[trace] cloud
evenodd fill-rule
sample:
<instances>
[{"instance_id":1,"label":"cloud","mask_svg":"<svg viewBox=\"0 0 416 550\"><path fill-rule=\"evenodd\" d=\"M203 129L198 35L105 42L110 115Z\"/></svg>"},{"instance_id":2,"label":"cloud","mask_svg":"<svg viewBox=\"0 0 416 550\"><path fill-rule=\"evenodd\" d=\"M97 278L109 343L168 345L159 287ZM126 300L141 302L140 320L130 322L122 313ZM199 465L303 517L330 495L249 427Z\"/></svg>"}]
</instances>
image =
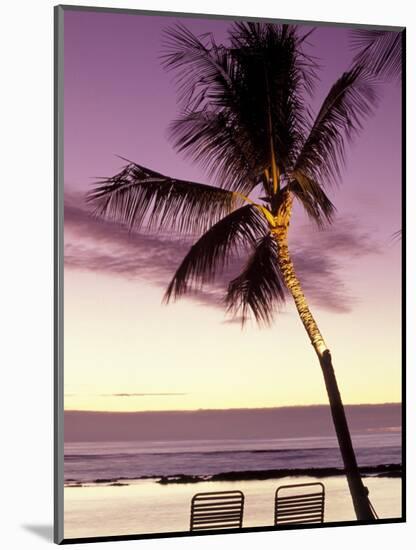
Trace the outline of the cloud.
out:
<instances>
[{"instance_id":1,"label":"cloud","mask_svg":"<svg viewBox=\"0 0 416 550\"><path fill-rule=\"evenodd\" d=\"M144 279L165 289L172 276L193 242L190 238L174 239L168 234L133 233L121 224L95 217L91 214L78 196L70 195L65 197L64 221L65 225L64 245L64 259L66 268L115 274L130 279ZM224 281L232 277L233 265L222 274L226 279L220 277L215 283L204 289L195 289L188 297L202 304L222 307Z\"/></svg>"},{"instance_id":2,"label":"cloud","mask_svg":"<svg viewBox=\"0 0 416 550\"><path fill-rule=\"evenodd\" d=\"M165 392L161 393L121 393L105 394L101 394L101 396L106 397L137 397L158 396L181 396L188 395L187 393L173 392Z\"/></svg>"},{"instance_id":3,"label":"cloud","mask_svg":"<svg viewBox=\"0 0 416 550\"><path fill-rule=\"evenodd\" d=\"M142 279L165 288L194 240L187 238L175 239L169 234L131 233L123 225L94 217L88 210L79 195L65 195L65 268L108 273L131 279ZM313 231L309 225L297 228L295 236L291 240L291 245L294 264L306 294L311 303L331 311L343 313L351 310L356 300L350 293L341 276L343 265L362 256L380 252L370 234L361 231L354 219L339 218L335 225L323 231ZM245 259L235 258L211 285L196 290L187 297L201 304L224 308L224 291L228 282L237 274L244 264ZM235 319L226 319L225 323L234 323Z\"/></svg>"},{"instance_id":4,"label":"cloud","mask_svg":"<svg viewBox=\"0 0 416 550\"><path fill-rule=\"evenodd\" d=\"M380 254L380 248L369 233L361 230L355 220L350 218L338 218L335 225L320 231L311 230L311 226L304 226L299 229L292 243L293 251L293 260L298 276L302 282L305 293L310 301L329 310L342 313L350 311L357 300L350 293L340 274L344 266L352 261L369 254Z\"/></svg>"},{"instance_id":5,"label":"cloud","mask_svg":"<svg viewBox=\"0 0 416 550\"><path fill-rule=\"evenodd\" d=\"M120 224L96 218L83 206L65 202L65 265L69 267L81 268L93 271L106 271L120 274L134 278L140 275L148 278L162 275L165 283L165 273L172 273L179 263L180 259L186 252L189 246L189 242L174 240L167 235L157 235L132 233Z\"/></svg>"}]
</instances>

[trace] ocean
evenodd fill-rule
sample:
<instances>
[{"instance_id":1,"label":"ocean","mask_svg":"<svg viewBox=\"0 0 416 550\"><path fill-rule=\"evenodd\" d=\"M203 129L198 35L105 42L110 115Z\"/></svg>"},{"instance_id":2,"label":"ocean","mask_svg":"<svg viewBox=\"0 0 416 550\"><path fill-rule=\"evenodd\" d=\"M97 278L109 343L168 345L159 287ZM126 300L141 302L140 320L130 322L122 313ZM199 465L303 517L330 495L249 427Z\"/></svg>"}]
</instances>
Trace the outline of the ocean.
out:
<instances>
[{"instance_id":1,"label":"ocean","mask_svg":"<svg viewBox=\"0 0 416 550\"><path fill-rule=\"evenodd\" d=\"M273 470L302 470L305 475L311 469L324 469L342 468L342 461L336 437L327 436L271 439L233 440L215 440L120 442L65 442L65 482L69 484L80 483L108 482L179 476L197 476L202 477L241 472L259 472ZM394 464L401 464L401 431L384 430L373 433L354 435L353 440L358 462L360 467L376 467Z\"/></svg>"},{"instance_id":2,"label":"ocean","mask_svg":"<svg viewBox=\"0 0 416 550\"><path fill-rule=\"evenodd\" d=\"M245 496L243 527L271 527L273 523L273 505L276 488L282 485L319 481L326 485L325 522L355 521L355 516L338 446L326 407L307 408L267 410L119 413L67 412L65 418L65 446L64 535L68 538L184 532L189 529L190 505L193 495L199 492L241 490ZM357 459L372 502L380 518L400 518L402 513L402 487L401 470L402 456L400 420L400 405L352 406L347 408Z\"/></svg>"}]
</instances>

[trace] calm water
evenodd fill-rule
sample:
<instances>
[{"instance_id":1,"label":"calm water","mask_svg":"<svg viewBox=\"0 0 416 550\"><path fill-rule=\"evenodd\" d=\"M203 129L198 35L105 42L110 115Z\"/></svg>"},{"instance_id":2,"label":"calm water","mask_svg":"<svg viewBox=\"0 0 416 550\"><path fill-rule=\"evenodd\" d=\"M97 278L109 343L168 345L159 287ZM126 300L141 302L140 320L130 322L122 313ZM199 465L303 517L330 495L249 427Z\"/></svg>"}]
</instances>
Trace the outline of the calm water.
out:
<instances>
[{"instance_id":1,"label":"calm water","mask_svg":"<svg viewBox=\"0 0 416 550\"><path fill-rule=\"evenodd\" d=\"M149 442L65 443L65 481L93 482L102 479L135 479L183 474L198 475L208 475L226 472L302 468L343 467L337 442L335 437L302 437L304 438L255 440L213 440L162 442ZM361 466L375 466L383 464L401 463L401 433L387 431L374 433L357 435L353 438L358 461Z\"/></svg>"},{"instance_id":2,"label":"calm water","mask_svg":"<svg viewBox=\"0 0 416 550\"><path fill-rule=\"evenodd\" d=\"M287 439L225 440L131 442L85 443L65 443L65 538L184 531L189 530L189 513L192 496L197 492L240 489L245 493L244 527L271 526L273 522L273 501L276 487L280 485L314 481L312 477L290 477L257 481L208 481L189 484L160 485L156 479L142 479L147 476L156 477L181 474L202 475L236 471L325 467L342 467L336 437L304 437ZM401 462L401 435L399 431L384 431L360 434L353 437L359 464L369 466ZM372 501L380 517L397 518L401 516L401 478L364 478ZM355 517L347 484L344 475L319 479L325 484L326 494L325 521L353 521ZM115 485L109 482L94 483L95 480L116 480L122 478L129 480ZM74 481L81 482L85 485L75 486Z\"/></svg>"},{"instance_id":3,"label":"calm water","mask_svg":"<svg viewBox=\"0 0 416 550\"><path fill-rule=\"evenodd\" d=\"M273 525L273 506L275 489L280 485L315 481L310 477L287 478L275 480L232 482L205 482L181 485L161 485L152 480L142 480L130 482L125 486L115 486L94 484L82 487L65 487L65 538L186 531L189 529L190 506L191 498L195 493L205 491L221 491L238 489L244 491L245 501L243 527L265 527ZM364 483L369 488L371 500L380 518L399 518L401 514L401 478L365 478ZM355 521L355 516L346 480L343 476L318 479L324 483L326 493L325 522L342 521Z\"/></svg>"}]
</instances>

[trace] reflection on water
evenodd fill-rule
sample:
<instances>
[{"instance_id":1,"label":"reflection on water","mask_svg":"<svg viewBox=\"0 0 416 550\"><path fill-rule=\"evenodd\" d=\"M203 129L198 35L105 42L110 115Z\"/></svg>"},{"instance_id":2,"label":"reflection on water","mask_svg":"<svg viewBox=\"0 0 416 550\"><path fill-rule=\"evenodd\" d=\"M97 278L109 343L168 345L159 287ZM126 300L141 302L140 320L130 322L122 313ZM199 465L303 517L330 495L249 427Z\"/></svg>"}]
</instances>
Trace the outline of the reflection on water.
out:
<instances>
[{"instance_id":1,"label":"reflection on water","mask_svg":"<svg viewBox=\"0 0 416 550\"><path fill-rule=\"evenodd\" d=\"M273 522L273 500L276 487L288 483L300 483L313 481L312 478L299 477L262 481L225 482L210 482L181 485L161 485L151 480L134 481L127 486L96 486L73 488L65 487L65 538L122 535L183 531L189 530L189 518L190 502L192 495L198 492L241 489L246 496L243 527L270 526ZM365 483L370 491L370 497L380 518L399 518L401 514L401 479L381 478L366 478ZM326 485L326 506L325 521L351 521L355 518L346 480L342 477L319 479Z\"/></svg>"}]
</instances>

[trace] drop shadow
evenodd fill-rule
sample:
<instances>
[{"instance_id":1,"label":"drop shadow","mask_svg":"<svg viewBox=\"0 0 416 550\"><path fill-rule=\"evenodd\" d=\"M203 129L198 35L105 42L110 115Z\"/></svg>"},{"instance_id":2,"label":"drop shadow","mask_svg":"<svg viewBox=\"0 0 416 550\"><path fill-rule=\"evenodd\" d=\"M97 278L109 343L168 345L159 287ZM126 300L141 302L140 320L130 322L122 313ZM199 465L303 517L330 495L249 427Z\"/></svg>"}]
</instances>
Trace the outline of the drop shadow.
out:
<instances>
[{"instance_id":1,"label":"drop shadow","mask_svg":"<svg viewBox=\"0 0 416 550\"><path fill-rule=\"evenodd\" d=\"M53 542L53 526L51 525L47 525L43 524L41 525L22 525L22 528L28 531L49 542Z\"/></svg>"}]
</instances>

